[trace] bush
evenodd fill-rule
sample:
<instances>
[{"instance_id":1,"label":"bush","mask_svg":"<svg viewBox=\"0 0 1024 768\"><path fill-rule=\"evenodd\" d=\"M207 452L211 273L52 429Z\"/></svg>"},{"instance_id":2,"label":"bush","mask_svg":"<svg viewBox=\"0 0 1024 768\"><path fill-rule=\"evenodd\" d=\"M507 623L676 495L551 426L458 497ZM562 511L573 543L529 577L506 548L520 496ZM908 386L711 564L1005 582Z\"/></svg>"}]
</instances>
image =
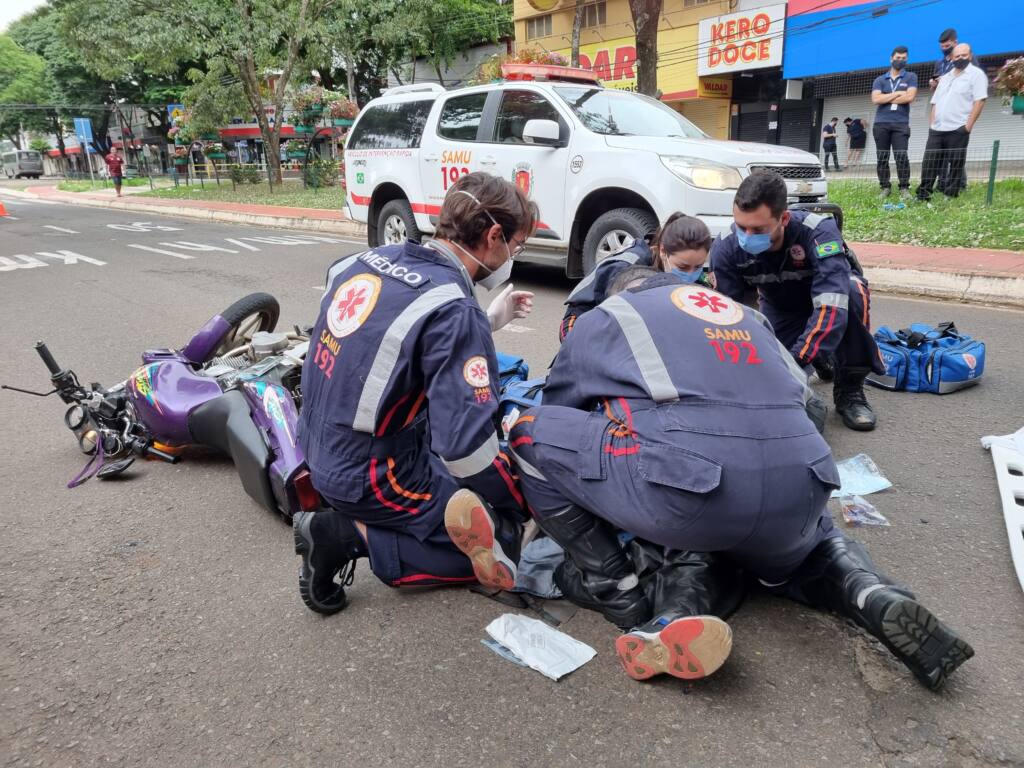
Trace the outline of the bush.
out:
<instances>
[{"instance_id":1,"label":"bush","mask_svg":"<svg viewBox=\"0 0 1024 768\"><path fill-rule=\"evenodd\" d=\"M258 169L252 166L242 166L238 164L229 165L229 174L231 181L238 186L245 183L258 184L263 180Z\"/></svg>"},{"instance_id":2,"label":"bush","mask_svg":"<svg viewBox=\"0 0 1024 768\"><path fill-rule=\"evenodd\" d=\"M339 173L337 161L327 158L318 158L309 162L304 169L304 176L307 184L315 188L335 186L339 183Z\"/></svg>"}]
</instances>

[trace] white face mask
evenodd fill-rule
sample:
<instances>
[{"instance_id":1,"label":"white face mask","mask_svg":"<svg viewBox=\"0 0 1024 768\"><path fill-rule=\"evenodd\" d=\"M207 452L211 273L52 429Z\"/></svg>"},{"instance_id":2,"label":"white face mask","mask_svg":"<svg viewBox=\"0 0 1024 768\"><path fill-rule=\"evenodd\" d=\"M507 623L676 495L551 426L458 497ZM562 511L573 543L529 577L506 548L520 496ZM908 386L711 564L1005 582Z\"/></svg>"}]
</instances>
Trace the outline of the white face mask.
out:
<instances>
[{"instance_id":1,"label":"white face mask","mask_svg":"<svg viewBox=\"0 0 1024 768\"><path fill-rule=\"evenodd\" d=\"M511 275L513 264L513 257L507 240L502 236L508 256L507 260L494 270L484 264L458 243L451 242L475 263L488 272L486 277L474 281L486 290L490 291L507 281ZM458 189L457 193L466 195L476 202L496 227L500 226L489 212L473 194Z\"/></svg>"}]
</instances>

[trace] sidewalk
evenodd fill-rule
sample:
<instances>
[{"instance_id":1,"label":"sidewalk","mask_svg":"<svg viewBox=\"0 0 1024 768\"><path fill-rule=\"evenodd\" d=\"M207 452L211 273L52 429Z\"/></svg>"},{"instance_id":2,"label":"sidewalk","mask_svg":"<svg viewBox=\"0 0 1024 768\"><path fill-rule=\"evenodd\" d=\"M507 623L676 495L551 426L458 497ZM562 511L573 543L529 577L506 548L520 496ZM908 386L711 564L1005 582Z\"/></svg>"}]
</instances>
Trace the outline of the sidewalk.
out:
<instances>
[{"instance_id":1,"label":"sidewalk","mask_svg":"<svg viewBox=\"0 0 1024 768\"><path fill-rule=\"evenodd\" d=\"M851 243L875 291L1024 308L1024 252L958 248L934 248L882 243ZM125 197L117 200L112 190L83 193L69 193L58 191L55 186L41 186L25 192L3 191L13 195L40 198L67 203L149 213L341 234L358 239L365 239L365 227L349 219L343 211L191 200L172 200L156 198L132 199L133 194L145 188L125 188Z\"/></svg>"}]
</instances>

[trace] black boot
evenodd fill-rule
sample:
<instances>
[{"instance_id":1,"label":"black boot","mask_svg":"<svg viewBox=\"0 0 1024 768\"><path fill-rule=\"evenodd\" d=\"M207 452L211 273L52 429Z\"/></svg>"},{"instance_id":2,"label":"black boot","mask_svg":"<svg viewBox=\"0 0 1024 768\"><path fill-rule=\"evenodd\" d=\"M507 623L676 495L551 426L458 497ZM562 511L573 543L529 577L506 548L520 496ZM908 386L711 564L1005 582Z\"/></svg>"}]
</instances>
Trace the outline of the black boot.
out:
<instances>
[{"instance_id":1,"label":"black boot","mask_svg":"<svg viewBox=\"0 0 1024 768\"><path fill-rule=\"evenodd\" d=\"M581 606L602 612L606 618L622 629L628 630L648 620L651 614L650 604L640 585L634 564L620 544L614 529L609 523L577 506L570 506L538 521L542 529L564 548L568 557L555 573L555 582L567 597Z\"/></svg>"},{"instance_id":2,"label":"black boot","mask_svg":"<svg viewBox=\"0 0 1024 768\"><path fill-rule=\"evenodd\" d=\"M310 610L326 615L337 613L346 607L347 603L344 587L351 585L354 575L356 559L366 555L365 544L351 520L336 511L306 512L299 511L293 517L293 530L296 553L302 556L299 578L299 589L302 600Z\"/></svg>"},{"instance_id":3,"label":"black boot","mask_svg":"<svg viewBox=\"0 0 1024 768\"><path fill-rule=\"evenodd\" d=\"M844 368L837 372L833 390L834 399L836 410L848 428L859 431L872 431L876 425L876 417L868 403L864 392L863 383L870 369L862 368Z\"/></svg>"},{"instance_id":4,"label":"black boot","mask_svg":"<svg viewBox=\"0 0 1024 768\"><path fill-rule=\"evenodd\" d=\"M818 607L829 608L851 619L879 640L929 689L938 690L957 667L974 655L972 647L917 602L911 591L895 585L877 570L862 545L842 537L825 539L818 545L790 581L789 596Z\"/></svg>"},{"instance_id":5,"label":"black boot","mask_svg":"<svg viewBox=\"0 0 1024 768\"><path fill-rule=\"evenodd\" d=\"M514 588L522 529L519 524L506 519L494 511L480 496L468 489L460 489L454 493L447 503L444 517L445 527L454 544L470 559L477 579L483 586L507 591Z\"/></svg>"},{"instance_id":6,"label":"black boot","mask_svg":"<svg viewBox=\"0 0 1024 768\"><path fill-rule=\"evenodd\" d=\"M811 363L820 381L825 382L832 382L835 376L835 366L833 360L829 358L817 358Z\"/></svg>"}]
</instances>

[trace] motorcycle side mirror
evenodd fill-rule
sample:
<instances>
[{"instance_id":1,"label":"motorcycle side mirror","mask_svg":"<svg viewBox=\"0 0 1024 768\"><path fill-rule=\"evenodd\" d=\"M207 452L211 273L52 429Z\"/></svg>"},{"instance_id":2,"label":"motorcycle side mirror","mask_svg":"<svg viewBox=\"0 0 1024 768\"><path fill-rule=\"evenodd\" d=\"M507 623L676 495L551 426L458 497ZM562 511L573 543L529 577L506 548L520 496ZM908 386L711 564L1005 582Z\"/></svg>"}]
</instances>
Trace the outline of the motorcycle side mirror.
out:
<instances>
[{"instance_id":1,"label":"motorcycle side mirror","mask_svg":"<svg viewBox=\"0 0 1024 768\"><path fill-rule=\"evenodd\" d=\"M97 477L102 480L110 479L119 475L129 468L135 461L134 455L126 458L111 462L104 465L97 473Z\"/></svg>"}]
</instances>

